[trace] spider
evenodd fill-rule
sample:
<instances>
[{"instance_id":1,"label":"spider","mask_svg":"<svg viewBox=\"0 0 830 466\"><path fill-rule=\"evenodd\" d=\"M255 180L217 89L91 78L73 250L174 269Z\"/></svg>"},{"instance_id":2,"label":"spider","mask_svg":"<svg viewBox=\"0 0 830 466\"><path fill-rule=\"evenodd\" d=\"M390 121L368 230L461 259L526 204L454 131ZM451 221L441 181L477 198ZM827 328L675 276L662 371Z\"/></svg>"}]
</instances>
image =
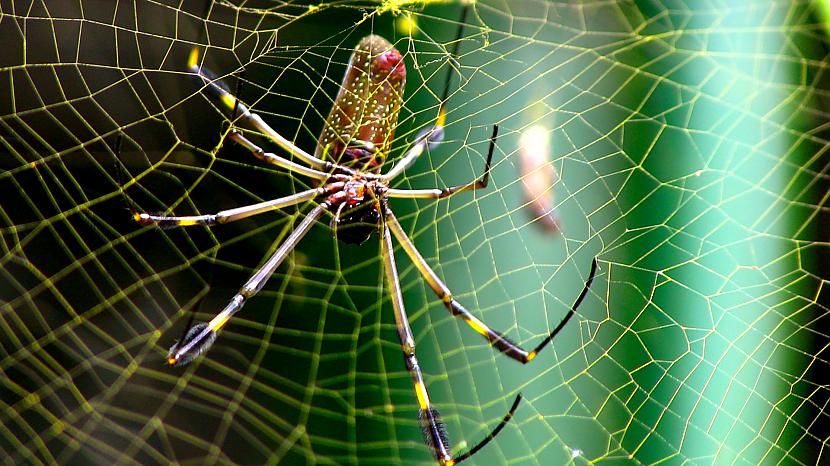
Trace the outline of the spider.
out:
<instances>
[{"instance_id":1,"label":"spider","mask_svg":"<svg viewBox=\"0 0 830 466\"><path fill-rule=\"evenodd\" d=\"M493 439L512 418L521 400L521 394L517 395L510 409L496 427L480 442L465 453L453 457L442 419L430 400L416 354L415 343L403 302L392 242L393 235L432 289L453 316L459 317L500 351L523 364L531 361L568 322L587 293L597 268L595 259L585 286L569 312L552 332L533 350L527 351L500 333L491 329L456 300L449 289L427 263L404 231L389 205L389 198L438 199L487 187L499 126L493 126L483 176L475 181L443 189L397 189L390 186L391 181L414 163L421 154L442 141L446 114L443 101L436 122L421 132L402 158L384 174L381 169L390 150L403 96L406 73L403 58L390 42L376 34L361 39L351 56L344 78L313 155L306 152L281 135L228 91L215 74L199 65L199 47L193 49L188 60L188 68L202 83L207 94L232 112L233 117L253 127L301 163L264 150L235 128L230 129L227 137L249 151L259 159L313 179L316 187L284 197L207 215L177 216L136 212L133 219L140 224L167 227L223 224L311 200L317 204L221 311L209 322L195 324L168 350L167 363L174 366L186 365L208 350L215 341L218 333L249 298L253 297L322 215L327 212L332 216L331 224L336 238L347 243L362 244L377 230L380 237L383 264L394 311L395 321L406 367L411 376L419 408L419 417L425 440L440 465L450 466L469 458Z\"/></svg>"}]
</instances>

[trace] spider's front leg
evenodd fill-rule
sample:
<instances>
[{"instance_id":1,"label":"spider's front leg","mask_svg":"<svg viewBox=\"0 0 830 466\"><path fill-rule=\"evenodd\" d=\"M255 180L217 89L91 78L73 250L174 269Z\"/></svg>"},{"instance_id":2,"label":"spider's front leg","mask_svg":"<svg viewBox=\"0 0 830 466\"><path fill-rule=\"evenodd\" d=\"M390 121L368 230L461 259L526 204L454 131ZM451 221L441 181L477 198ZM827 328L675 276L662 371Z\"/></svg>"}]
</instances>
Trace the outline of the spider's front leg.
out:
<instances>
[{"instance_id":1,"label":"spider's front leg","mask_svg":"<svg viewBox=\"0 0 830 466\"><path fill-rule=\"evenodd\" d=\"M313 209L303 220L300 224L278 248L270 258L255 272L240 290L230 301L223 310L207 323L199 323L190 328L182 341L177 342L170 348L167 358L167 363L176 366L187 365L210 348L216 339L218 332L224 327L234 314L240 310L248 299L258 293L270 277L310 229L323 212L329 207L325 202Z\"/></svg>"},{"instance_id":2,"label":"spider's front leg","mask_svg":"<svg viewBox=\"0 0 830 466\"><path fill-rule=\"evenodd\" d=\"M320 172L326 173L338 170L352 174L352 170L315 157L294 144L267 124L262 117L253 112L236 97L223 87L221 79L208 69L201 66L200 62L199 47L194 47L190 54L187 65L190 72L194 73L205 86L206 93L224 105L229 111L234 112L232 119L240 118L290 154L312 167L314 174L310 174L309 170L303 166L301 170L297 164L271 153L266 153L248 141L244 142L234 137L234 131L230 136L260 158L293 171L299 172L320 179L326 179L319 177Z\"/></svg>"},{"instance_id":3,"label":"spider's front leg","mask_svg":"<svg viewBox=\"0 0 830 466\"><path fill-rule=\"evenodd\" d=\"M489 182L489 178L492 164L492 159L498 135L498 125L494 125L487 156L484 173L480 179L472 182L443 189L416 189L412 190L406 189L388 189L388 196L396 198L424 198L429 199L444 198L460 192L469 191L486 188Z\"/></svg>"},{"instance_id":4,"label":"spider's front leg","mask_svg":"<svg viewBox=\"0 0 830 466\"><path fill-rule=\"evenodd\" d=\"M415 343L405 310L392 248L391 236L388 229L384 226L381 240L386 276L389 290L395 312L395 320L406 367L412 378L419 407L419 417L426 443L432 448L434 455L441 465L452 465L453 461L444 423L436 409L432 406L415 351Z\"/></svg>"},{"instance_id":5,"label":"spider's front leg","mask_svg":"<svg viewBox=\"0 0 830 466\"><path fill-rule=\"evenodd\" d=\"M274 210L308 201L325 194L331 185L308 190L284 197L255 204L222 211L215 214L210 214L195 216L169 216L158 214L137 212L133 214L133 219L141 225L155 225L163 229L177 227L201 225L212 225L231 222Z\"/></svg>"}]
</instances>

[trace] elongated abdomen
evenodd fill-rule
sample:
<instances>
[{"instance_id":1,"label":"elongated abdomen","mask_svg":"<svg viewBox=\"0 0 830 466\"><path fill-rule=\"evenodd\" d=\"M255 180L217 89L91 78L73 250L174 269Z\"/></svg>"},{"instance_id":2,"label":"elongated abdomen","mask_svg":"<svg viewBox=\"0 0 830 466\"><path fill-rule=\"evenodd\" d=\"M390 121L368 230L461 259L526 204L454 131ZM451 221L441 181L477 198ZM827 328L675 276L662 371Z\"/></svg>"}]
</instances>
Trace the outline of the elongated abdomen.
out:
<instances>
[{"instance_id":1,"label":"elongated abdomen","mask_svg":"<svg viewBox=\"0 0 830 466\"><path fill-rule=\"evenodd\" d=\"M356 47L350 59L342 84L317 144L315 155L366 171L375 171L382 163L391 146L403 96L406 72L402 56L387 39L376 35L370 35L362 39Z\"/></svg>"}]
</instances>

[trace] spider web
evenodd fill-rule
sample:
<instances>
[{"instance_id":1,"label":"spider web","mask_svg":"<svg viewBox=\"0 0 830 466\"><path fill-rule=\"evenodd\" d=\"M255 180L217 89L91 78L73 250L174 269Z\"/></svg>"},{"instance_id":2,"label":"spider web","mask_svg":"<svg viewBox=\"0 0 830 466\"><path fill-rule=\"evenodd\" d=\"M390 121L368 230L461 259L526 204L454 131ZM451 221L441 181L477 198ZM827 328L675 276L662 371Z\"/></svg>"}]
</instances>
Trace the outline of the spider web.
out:
<instances>
[{"instance_id":1,"label":"spider web","mask_svg":"<svg viewBox=\"0 0 830 466\"><path fill-rule=\"evenodd\" d=\"M401 358L376 238L359 247L337 243L324 221L314 228L258 295L229 324L207 356L184 368L167 367L163 356L194 319L206 320L219 310L298 221L307 205L217 227L162 230L134 225L128 208L196 215L263 201L310 187L308 180L265 166L233 144L220 145L228 115L203 95L185 63L193 45L232 91L241 80L241 99L297 145L312 151L354 44L367 33L382 34L401 49L409 72L393 159L436 117L447 73L452 74L445 143L420 158L397 183L402 188L446 187L480 176L492 124L501 128L490 187L441 201L393 200L392 207L428 262L472 312L526 347L533 347L557 325L582 287L593 257L599 257L599 272L585 303L551 346L525 367L497 353L464 324L447 313L400 249L396 250L404 295L431 397L443 415L456 453L472 446L497 423L519 391L526 398L504 432L470 461L476 464L733 464L808 464L826 460L828 381L825 283L827 250L827 74L826 3L801 1L479 2L469 5L457 58L452 55L462 7L458 4L123 1L0 1L0 238L2 249L0 288L0 450L10 463L134 463L431 464L430 454L419 433L417 403ZM559 236L544 231L523 190L519 145L522 134L541 126L549 139L549 162L558 174L538 196L552 196L563 226Z\"/></svg>"}]
</instances>

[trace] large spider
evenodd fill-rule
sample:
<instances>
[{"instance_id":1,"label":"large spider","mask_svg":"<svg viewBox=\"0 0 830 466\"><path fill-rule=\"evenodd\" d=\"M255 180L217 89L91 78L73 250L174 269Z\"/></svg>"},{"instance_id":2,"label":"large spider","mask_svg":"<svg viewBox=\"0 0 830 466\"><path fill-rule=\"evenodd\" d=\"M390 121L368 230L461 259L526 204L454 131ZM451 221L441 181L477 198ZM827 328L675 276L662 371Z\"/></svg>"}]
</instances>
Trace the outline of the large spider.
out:
<instances>
[{"instance_id":1,"label":"large spider","mask_svg":"<svg viewBox=\"0 0 830 466\"><path fill-rule=\"evenodd\" d=\"M136 212L133 217L139 224L165 227L221 224L308 201L318 203L273 254L253 275L223 310L208 322L193 325L182 339L170 348L167 363L177 366L190 363L213 344L218 333L250 297L254 296L324 212L332 214L331 224L338 239L348 243L363 244L375 230L379 230L384 267L394 309L396 326L406 366L413 380L423 433L439 464L449 466L469 458L495 437L512 417L522 397L518 395L509 411L491 433L467 452L453 457L442 420L430 401L415 350L415 342L404 306L392 245L393 235L430 286L452 315L459 317L500 351L523 364L531 361L568 322L587 293L598 266L594 259L588 280L572 308L555 329L533 351L527 351L500 333L491 329L454 299L451 292L420 254L399 223L388 204L390 198L442 198L487 187L498 130L494 125L482 179L444 189L398 189L390 187L390 182L412 164L428 148L434 147L442 140L445 115L443 102L436 123L421 132L403 157L386 173L379 173L390 150L403 96L406 72L402 56L385 38L371 34L360 41L352 54L341 87L318 142L314 156L309 154L278 133L224 88L213 73L199 65L199 48L193 48L187 66L203 83L208 94L233 112L233 116L253 127L305 165L266 151L235 129L229 130L228 137L262 160L315 180L318 187L281 198L207 215L178 217Z\"/></svg>"}]
</instances>

